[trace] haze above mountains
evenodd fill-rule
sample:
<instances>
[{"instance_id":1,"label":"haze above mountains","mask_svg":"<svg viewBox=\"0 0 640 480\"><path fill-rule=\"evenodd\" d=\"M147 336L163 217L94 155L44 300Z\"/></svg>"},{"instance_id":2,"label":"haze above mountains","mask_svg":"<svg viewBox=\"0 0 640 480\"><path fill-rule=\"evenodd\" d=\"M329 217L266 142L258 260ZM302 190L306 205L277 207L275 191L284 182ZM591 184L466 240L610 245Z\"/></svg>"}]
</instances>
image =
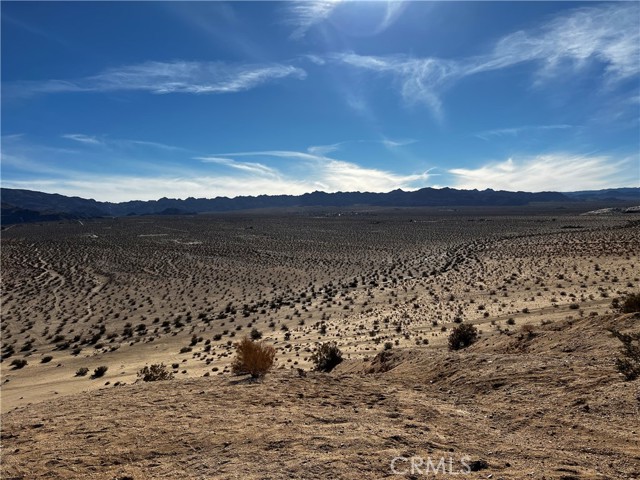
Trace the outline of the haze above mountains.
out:
<instances>
[{"instance_id":1,"label":"haze above mountains","mask_svg":"<svg viewBox=\"0 0 640 480\"><path fill-rule=\"evenodd\" d=\"M271 195L227 197L174 199L164 198L152 201L133 201L114 203L28 190L2 188L2 224L52 220L135 215L175 215L262 209L305 207L342 207L361 206L384 207L421 207L496 206L520 206L540 202L579 202L587 201L640 202L640 188L625 188L572 192L518 192L487 190L468 190L423 188L415 191L396 190L386 193L350 192L327 193L318 191L301 195Z\"/></svg>"}]
</instances>

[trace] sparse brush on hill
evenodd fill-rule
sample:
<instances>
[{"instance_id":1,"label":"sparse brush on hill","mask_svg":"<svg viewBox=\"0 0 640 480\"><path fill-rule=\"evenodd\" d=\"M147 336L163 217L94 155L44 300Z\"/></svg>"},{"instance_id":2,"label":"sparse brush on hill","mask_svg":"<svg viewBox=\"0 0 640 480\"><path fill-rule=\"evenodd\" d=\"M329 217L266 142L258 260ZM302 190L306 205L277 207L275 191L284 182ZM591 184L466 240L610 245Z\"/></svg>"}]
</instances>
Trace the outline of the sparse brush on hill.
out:
<instances>
[{"instance_id":1,"label":"sparse brush on hill","mask_svg":"<svg viewBox=\"0 0 640 480\"><path fill-rule=\"evenodd\" d=\"M251 339L255 341L256 340L258 340L262 338L262 334L257 328L253 328L251 331Z\"/></svg>"},{"instance_id":2,"label":"sparse brush on hill","mask_svg":"<svg viewBox=\"0 0 640 480\"><path fill-rule=\"evenodd\" d=\"M622 342L621 352L623 356L616 359L616 367L620 373L624 375L626 379L630 381L640 377L640 333L625 334L613 329L608 330L619 340Z\"/></svg>"},{"instance_id":3,"label":"sparse brush on hill","mask_svg":"<svg viewBox=\"0 0 640 480\"><path fill-rule=\"evenodd\" d=\"M232 365L232 370L234 374L249 374L254 378L259 378L265 376L274 364L276 351L272 346L267 345L262 342L255 342L246 337L236 344L236 357Z\"/></svg>"},{"instance_id":4,"label":"sparse brush on hill","mask_svg":"<svg viewBox=\"0 0 640 480\"><path fill-rule=\"evenodd\" d=\"M617 298L612 301L612 308L622 313L633 313L640 312L640 293L629 294L629 295L622 299Z\"/></svg>"},{"instance_id":5,"label":"sparse brush on hill","mask_svg":"<svg viewBox=\"0 0 640 480\"><path fill-rule=\"evenodd\" d=\"M106 366L100 366L96 368L95 368L93 373L91 377L92 379L103 377L106 372L108 369L108 367Z\"/></svg>"},{"instance_id":6,"label":"sparse brush on hill","mask_svg":"<svg viewBox=\"0 0 640 480\"><path fill-rule=\"evenodd\" d=\"M449 350L458 350L467 347L476 341L478 336L477 328L471 324L462 323L454 328L451 332L448 339L448 344Z\"/></svg>"},{"instance_id":7,"label":"sparse brush on hill","mask_svg":"<svg viewBox=\"0 0 640 480\"><path fill-rule=\"evenodd\" d=\"M325 342L312 354L311 359L315 366L316 371L329 372L335 368L339 364L343 361L342 353L335 342Z\"/></svg>"},{"instance_id":8,"label":"sparse brush on hill","mask_svg":"<svg viewBox=\"0 0 640 480\"><path fill-rule=\"evenodd\" d=\"M11 363L10 365L15 369L20 369L27 365L27 360L21 359L14 359Z\"/></svg>"},{"instance_id":9,"label":"sparse brush on hill","mask_svg":"<svg viewBox=\"0 0 640 480\"><path fill-rule=\"evenodd\" d=\"M140 370L137 375L141 379L146 382L157 381L170 380L174 378L173 374L171 373L163 363L158 364L153 364L150 366L146 366Z\"/></svg>"}]
</instances>

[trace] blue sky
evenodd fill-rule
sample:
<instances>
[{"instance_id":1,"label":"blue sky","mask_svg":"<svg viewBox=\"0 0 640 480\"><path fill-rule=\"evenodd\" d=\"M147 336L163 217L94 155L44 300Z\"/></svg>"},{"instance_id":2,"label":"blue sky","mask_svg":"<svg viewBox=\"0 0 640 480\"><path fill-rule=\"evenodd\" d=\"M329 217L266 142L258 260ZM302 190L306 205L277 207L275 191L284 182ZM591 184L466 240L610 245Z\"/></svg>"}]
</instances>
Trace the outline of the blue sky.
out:
<instances>
[{"instance_id":1,"label":"blue sky","mask_svg":"<svg viewBox=\"0 0 640 480\"><path fill-rule=\"evenodd\" d=\"M603 3L589 2L307 2L2 2L2 185L113 201L290 193L315 191L385 191L426 187L486 188L535 191L550 190L566 191L640 185L640 4L636 2Z\"/></svg>"}]
</instances>

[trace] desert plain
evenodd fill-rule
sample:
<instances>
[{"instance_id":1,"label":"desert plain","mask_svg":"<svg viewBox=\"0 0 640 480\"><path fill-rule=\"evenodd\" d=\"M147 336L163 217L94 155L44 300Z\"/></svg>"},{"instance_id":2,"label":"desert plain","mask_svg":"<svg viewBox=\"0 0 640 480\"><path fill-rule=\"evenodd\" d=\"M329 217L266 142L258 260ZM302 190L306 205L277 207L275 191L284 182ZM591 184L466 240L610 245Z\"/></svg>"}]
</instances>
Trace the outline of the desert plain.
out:
<instances>
[{"instance_id":1,"label":"desert plain","mask_svg":"<svg viewBox=\"0 0 640 480\"><path fill-rule=\"evenodd\" d=\"M514 478L551 479L640 478L640 381L627 381L614 367L622 344L608 331L638 332L640 321L634 314L621 314L612 309L612 300L638 291L640 284L640 219L637 214L587 215L584 205L545 204L514 207L313 209L184 216L138 216L3 226L1 245L2 275L2 479L77 478L116 479L177 478ZM231 375L236 341L251 335L276 348L275 368L259 381ZM313 371L311 354L324 342L336 342L345 360L329 373ZM478 341L464 350L447 350L450 331L461 323L473 323L480 332ZM171 381L142 382L137 375L142 367L161 363L175 375ZM447 469L429 472L428 461L436 465L445 458Z\"/></svg>"}]
</instances>

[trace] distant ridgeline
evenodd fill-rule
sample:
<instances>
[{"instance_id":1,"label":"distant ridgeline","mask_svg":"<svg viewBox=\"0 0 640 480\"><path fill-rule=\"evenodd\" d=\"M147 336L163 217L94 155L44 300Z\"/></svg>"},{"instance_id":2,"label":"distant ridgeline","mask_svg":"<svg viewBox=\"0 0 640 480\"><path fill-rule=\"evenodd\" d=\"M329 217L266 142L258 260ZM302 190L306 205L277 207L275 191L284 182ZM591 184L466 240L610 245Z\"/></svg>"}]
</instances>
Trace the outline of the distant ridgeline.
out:
<instances>
[{"instance_id":1,"label":"distant ridgeline","mask_svg":"<svg viewBox=\"0 0 640 480\"><path fill-rule=\"evenodd\" d=\"M425 188L414 191L395 190L387 193L339 192L335 193L316 192L299 195L269 195L229 197L173 199L165 198L149 201L133 201L114 203L27 190L1 188L3 224L51 220L90 218L106 216L151 215L189 215L198 213L270 208L297 207L338 207L361 206L396 207L443 206L517 206L537 202L561 202L595 200L640 200L640 188L628 188L566 193L550 192L533 193L486 190L466 190Z\"/></svg>"}]
</instances>

